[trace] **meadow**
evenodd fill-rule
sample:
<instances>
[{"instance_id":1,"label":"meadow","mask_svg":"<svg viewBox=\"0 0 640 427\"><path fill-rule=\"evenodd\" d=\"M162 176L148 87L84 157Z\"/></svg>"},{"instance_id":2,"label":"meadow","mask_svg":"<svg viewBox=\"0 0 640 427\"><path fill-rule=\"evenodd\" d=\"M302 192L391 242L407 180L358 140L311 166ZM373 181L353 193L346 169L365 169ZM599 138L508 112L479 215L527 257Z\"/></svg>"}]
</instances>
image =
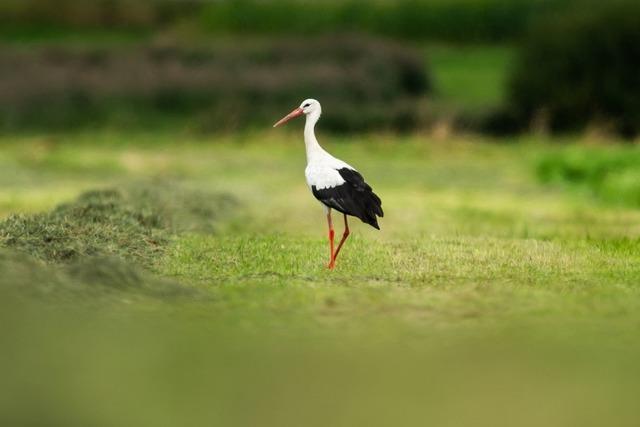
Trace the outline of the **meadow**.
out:
<instances>
[{"instance_id":1,"label":"meadow","mask_svg":"<svg viewBox=\"0 0 640 427\"><path fill-rule=\"evenodd\" d=\"M317 3L299 0L167 1L163 0L5 0L0 6L0 426L442 426L638 426L640 295L640 149L638 145L637 49L638 7L629 0L598 4L590 0L335 0ZM306 97L318 97L325 107L318 138L326 149L357 167L384 201L380 231L351 219L351 234L334 270L327 269L329 251L324 211L304 183L305 156L300 121L273 130L270 125ZM342 220L336 215L337 237L342 233Z\"/></svg>"},{"instance_id":2,"label":"meadow","mask_svg":"<svg viewBox=\"0 0 640 427\"><path fill-rule=\"evenodd\" d=\"M0 139L0 231L2 278L0 308L0 366L4 386L0 394L2 425L98 425L421 425L425 423L470 425L636 425L635 398L639 385L637 329L640 324L639 212L632 206L567 180L544 178L550 159L561 159L620 158L638 156L637 147L610 143L585 147L581 141L528 137L498 141L462 136L441 140L425 135L320 136L327 149L356 165L383 199L385 213L380 232L352 220L352 233L334 271L329 271L325 224L322 210L303 183L304 149L296 124L290 130L210 136L182 132L118 131L7 135Z\"/></svg>"}]
</instances>

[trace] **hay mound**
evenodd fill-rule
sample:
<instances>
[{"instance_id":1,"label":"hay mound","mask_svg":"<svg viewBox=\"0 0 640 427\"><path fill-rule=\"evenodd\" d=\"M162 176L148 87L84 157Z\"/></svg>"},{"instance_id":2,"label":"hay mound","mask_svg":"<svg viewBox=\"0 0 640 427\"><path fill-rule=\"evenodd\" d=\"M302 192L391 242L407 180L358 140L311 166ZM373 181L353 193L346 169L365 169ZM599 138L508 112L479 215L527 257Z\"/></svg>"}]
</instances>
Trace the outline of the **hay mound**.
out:
<instances>
[{"instance_id":1,"label":"hay mound","mask_svg":"<svg viewBox=\"0 0 640 427\"><path fill-rule=\"evenodd\" d=\"M0 224L0 246L12 248L44 261L54 263L68 263L91 257L114 257L132 261L148 266L154 258L160 256L172 234L183 230L213 232L216 219L227 213L236 205L233 199L227 195L202 193L171 185L144 185L125 189L111 189L87 192L71 203L61 205L49 212L29 216L21 215L11 216Z\"/></svg>"}]
</instances>

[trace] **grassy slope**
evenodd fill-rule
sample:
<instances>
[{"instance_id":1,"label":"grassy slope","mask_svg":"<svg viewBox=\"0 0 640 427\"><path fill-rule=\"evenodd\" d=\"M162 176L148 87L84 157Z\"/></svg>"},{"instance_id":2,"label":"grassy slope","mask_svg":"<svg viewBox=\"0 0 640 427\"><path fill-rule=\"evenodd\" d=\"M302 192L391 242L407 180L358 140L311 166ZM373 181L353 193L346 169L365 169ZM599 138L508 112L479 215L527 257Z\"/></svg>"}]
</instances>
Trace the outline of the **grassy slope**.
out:
<instances>
[{"instance_id":1,"label":"grassy slope","mask_svg":"<svg viewBox=\"0 0 640 427\"><path fill-rule=\"evenodd\" d=\"M7 350L0 357L7 393L0 392L0 417L74 425L149 425L217 422L221 425L423 425L425 421L483 425L634 425L633 401L639 386L637 329L640 324L640 256L637 250L640 216L635 210L599 205L585 196L539 186L534 175L535 160L558 149L540 141L508 146L460 140L437 142L417 138L379 137L346 141L335 138L326 147L359 167L383 199L386 213L381 233L356 222L336 272L326 271L326 234L322 210L309 194L303 180L304 154L300 138L279 133L215 140L174 135L131 135L105 134L50 138L6 137L2 139L0 206L1 213L44 210L86 189L152 177L172 178L208 191L232 192L244 206L212 234L177 234L165 256L154 263L154 271L198 290L196 296L178 299L143 296L124 290L96 300L91 294L36 301L8 294L0 303L0 346Z\"/></svg>"}]
</instances>

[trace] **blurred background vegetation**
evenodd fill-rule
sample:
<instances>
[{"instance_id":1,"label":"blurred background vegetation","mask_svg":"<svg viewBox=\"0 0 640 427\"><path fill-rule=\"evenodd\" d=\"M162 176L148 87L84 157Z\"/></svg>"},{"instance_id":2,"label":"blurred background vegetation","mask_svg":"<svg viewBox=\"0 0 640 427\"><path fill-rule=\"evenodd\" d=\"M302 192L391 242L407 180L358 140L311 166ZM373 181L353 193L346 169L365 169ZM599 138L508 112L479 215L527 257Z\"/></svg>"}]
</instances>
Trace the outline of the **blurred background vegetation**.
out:
<instances>
[{"instance_id":1,"label":"blurred background vegetation","mask_svg":"<svg viewBox=\"0 0 640 427\"><path fill-rule=\"evenodd\" d=\"M101 0L89 1L7 0L0 5L0 125L1 129L58 128L97 126L151 127L159 123L208 132L219 132L265 126L283 111L307 96L321 96L326 113L325 129L335 131L449 129L494 134L525 132L577 132L595 130L632 139L638 134L640 79L638 43L639 7L634 0L616 0L602 4L589 0L462 0L338 1L314 2L299 0L270 1L258 0L221 1L173 0Z\"/></svg>"}]
</instances>

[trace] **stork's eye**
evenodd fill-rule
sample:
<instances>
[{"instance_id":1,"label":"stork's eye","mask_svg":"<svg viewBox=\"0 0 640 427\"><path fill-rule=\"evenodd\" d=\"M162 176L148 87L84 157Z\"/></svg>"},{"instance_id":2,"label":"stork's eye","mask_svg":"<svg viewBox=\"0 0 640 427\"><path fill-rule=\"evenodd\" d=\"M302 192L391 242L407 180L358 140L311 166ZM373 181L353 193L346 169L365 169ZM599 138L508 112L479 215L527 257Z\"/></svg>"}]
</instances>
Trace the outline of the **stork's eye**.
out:
<instances>
[{"instance_id":1,"label":"stork's eye","mask_svg":"<svg viewBox=\"0 0 640 427\"><path fill-rule=\"evenodd\" d=\"M310 104L308 103L304 105L303 104L303 108L306 108L310 106Z\"/></svg>"}]
</instances>

